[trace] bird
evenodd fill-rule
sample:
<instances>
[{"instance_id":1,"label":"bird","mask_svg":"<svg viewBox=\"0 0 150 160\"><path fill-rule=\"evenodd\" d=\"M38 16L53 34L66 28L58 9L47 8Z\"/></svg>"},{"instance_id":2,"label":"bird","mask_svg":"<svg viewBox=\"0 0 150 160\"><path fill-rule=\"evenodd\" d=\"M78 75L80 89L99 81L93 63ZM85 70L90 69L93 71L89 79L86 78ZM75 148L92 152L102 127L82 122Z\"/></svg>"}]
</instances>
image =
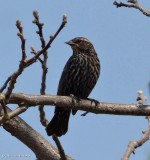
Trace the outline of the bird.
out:
<instances>
[{"instance_id":1,"label":"bird","mask_svg":"<svg viewBox=\"0 0 150 160\"><path fill-rule=\"evenodd\" d=\"M68 44L72 48L73 52L71 56L67 62L64 68L59 82L57 94L59 96L68 96L73 95L78 98L81 99L87 99L89 95L95 86L100 75L100 70L101 68L99 59L93 45L87 38L82 37L78 37L64 43ZM54 135L54 134L58 137L60 137L65 134L68 130L68 124L71 111L74 116L78 110L71 110L65 109L65 106L61 107L55 106L54 116L47 126L46 129L47 135L50 136Z\"/></svg>"}]
</instances>

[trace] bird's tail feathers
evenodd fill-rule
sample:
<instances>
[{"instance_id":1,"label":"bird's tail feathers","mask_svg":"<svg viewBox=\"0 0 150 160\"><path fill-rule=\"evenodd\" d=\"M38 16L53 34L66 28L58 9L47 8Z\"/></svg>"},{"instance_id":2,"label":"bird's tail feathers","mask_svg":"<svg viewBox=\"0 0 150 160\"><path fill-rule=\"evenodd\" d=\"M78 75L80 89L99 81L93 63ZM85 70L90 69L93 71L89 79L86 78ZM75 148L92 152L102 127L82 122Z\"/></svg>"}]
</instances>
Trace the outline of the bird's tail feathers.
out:
<instances>
[{"instance_id":1,"label":"bird's tail feathers","mask_svg":"<svg viewBox=\"0 0 150 160\"><path fill-rule=\"evenodd\" d=\"M69 119L70 115L70 111L68 110L64 110L60 109L56 111L54 116L50 122L47 126L46 129L46 133L47 131L48 136L50 136L54 134L57 136L59 136L59 137L63 135L67 132L68 128Z\"/></svg>"}]
</instances>

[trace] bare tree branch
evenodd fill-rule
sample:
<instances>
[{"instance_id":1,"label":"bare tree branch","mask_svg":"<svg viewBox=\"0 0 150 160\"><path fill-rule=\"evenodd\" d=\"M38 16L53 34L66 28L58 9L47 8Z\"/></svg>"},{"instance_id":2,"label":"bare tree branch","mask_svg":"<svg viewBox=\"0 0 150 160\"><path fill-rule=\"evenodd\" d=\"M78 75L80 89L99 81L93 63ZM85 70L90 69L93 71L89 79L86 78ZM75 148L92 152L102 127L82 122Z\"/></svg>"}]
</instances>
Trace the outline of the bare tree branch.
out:
<instances>
[{"instance_id":1,"label":"bare tree branch","mask_svg":"<svg viewBox=\"0 0 150 160\"><path fill-rule=\"evenodd\" d=\"M19 31L19 33L17 34L20 38L22 43L21 42L22 54L22 61L24 61L25 62L27 57L26 54L25 41L25 39L23 33L23 28L20 21L18 19L16 22L16 25Z\"/></svg>"},{"instance_id":2,"label":"bare tree branch","mask_svg":"<svg viewBox=\"0 0 150 160\"><path fill-rule=\"evenodd\" d=\"M52 137L56 144L61 158L61 160L67 160L67 158L65 154L64 150L57 136L56 135L52 135Z\"/></svg>"},{"instance_id":3,"label":"bare tree branch","mask_svg":"<svg viewBox=\"0 0 150 160\"><path fill-rule=\"evenodd\" d=\"M46 45L44 39L42 30L43 24L39 22L39 18L37 10L36 12L35 10L33 14L35 18L36 19L32 22L34 23L38 26L39 30L38 32L37 30L37 34L39 34L42 46L42 48L40 51L36 52L36 51L32 46L31 51L36 55L30 59L27 60L26 50L25 43L25 39L23 33L23 28L21 24L21 21L17 20L16 23L17 29L18 27L19 32L17 35L20 37L21 41L22 58L20 62L18 70L15 72L9 77L1 88L1 92L0 93L3 92L9 82L9 84L5 96L1 94L0 101L0 124L4 126L4 127L7 131L11 132L11 134L15 136L21 141L27 145L30 149L34 151L38 159L41 160L46 159L44 160L53 159L60 159L60 157L57 153L53 154L50 152L54 152L54 148L49 150L48 146L47 145L42 148L41 147L39 151L38 149L38 145L39 147L43 142L41 144L36 143L37 142L37 138L41 137L40 136L39 134L32 130L32 128L24 128L28 126L25 123L25 127L19 126L15 122L19 119L21 122L21 119L17 118L16 116L26 111L28 107L25 106L21 103L17 104L21 107L16 108L14 111L10 111L6 105L7 104L9 103L10 97L12 92L14 88L18 77L23 73L24 69L33 64L38 58L40 62L41 62L43 71L41 87L41 95L45 94L46 84L47 64L47 60L48 54L47 56L47 51L50 47L52 43L64 27L67 22L67 17L65 14L63 17L62 23L56 32L52 37L51 35L49 41ZM44 105L41 105L41 119L42 117L45 121L46 122L42 122L45 127L47 123L46 119L44 119L45 115L44 111L43 109ZM41 153L44 147L45 150L42 152L45 154L46 149L48 150L49 154L43 157ZM33 143L34 139L29 136L33 136L36 137L35 142L35 143ZM42 55L43 53L44 59L45 60L41 60L40 55ZM12 127L14 127L17 125L17 128L12 130ZM25 132L27 129L31 130L27 133ZM46 144L46 142L44 138L42 141L44 140L44 145ZM32 132L34 132L35 135L32 135ZM7 113L7 108L9 111L9 113ZM22 125L21 124L19 121L19 125ZM65 154L64 157L66 157ZM3 108L3 113L2 111ZM13 120L11 119L14 118ZM26 137L28 138L23 138Z\"/></svg>"},{"instance_id":4,"label":"bare tree branch","mask_svg":"<svg viewBox=\"0 0 150 160\"><path fill-rule=\"evenodd\" d=\"M31 49L31 53L35 55L37 54L37 52L33 47L32 45L30 48ZM41 64L43 63L43 60L39 57L38 59Z\"/></svg>"},{"instance_id":5,"label":"bare tree branch","mask_svg":"<svg viewBox=\"0 0 150 160\"><path fill-rule=\"evenodd\" d=\"M6 81L0 89L0 125L18 139L30 148L35 154L38 160L61 160L68 160L72 158L66 156L63 148L59 140L56 135L53 135L53 138L58 148L59 152L47 141L37 132L33 129L20 118L17 116L24 112L30 107L39 105L40 117L42 125L46 126L48 122L46 119L44 109L44 105L49 105L56 106L60 107L65 106L66 109L70 109L86 111L83 115L85 116L89 112L97 114L108 114L121 115L144 116L150 116L150 105L144 105L146 99L140 91L137 100L139 104L116 104L100 102L96 104L91 102L90 100L86 100L82 99L78 102L74 103L72 102L72 98L68 96L51 96L45 95L46 85L46 78L48 67L47 69L48 50L51 46L52 43L64 27L67 22L67 17L65 14L63 17L62 23L54 35L50 37L48 43L46 43L43 34L43 26L44 24L40 22L38 12L34 11L33 13L34 17L33 23L37 25L38 29L37 34L39 35L41 43L41 50L37 51L31 46L31 51L34 55L31 59L27 59L26 48L26 40L23 34L23 28L19 20L16 21L16 25L19 31L18 35L20 38L21 42L22 58L19 65L18 70L11 75ZM39 60L42 66L42 76L40 94L42 95L38 95L20 94L12 93L16 83L18 77L23 73L24 69L28 67L37 61ZM130 142L122 160L128 160L132 153L134 153L135 149L139 147L149 140L150 132L150 120L148 117L149 126L147 131L143 132L143 136L140 140L136 141ZM139 5L137 0L127 0L129 4L114 2L114 4L117 8L122 7L133 8L137 9L145 15L150 17L150 11L146 11L143 7ZM16 104L20 106L12 111L5 104ZM7 87L6 94L2 94L2 93ZM39 56L43 55L43 59Z\"/></svg>"},{"instance_id":6,"label":"bare tree branch","mask_svg":"<svg viewBox=\"0 0 150 160\"><path fill-rule=\"evenodd\" d=\"M7 117L4 113L3 117L1 112L0 122L0 126L1 125L6 122L19 115L24 112L29 108L25 106L21 106L23 107L19 107L12 111L7 114Z\"/></svg>"},{"instance_id":7,"label":"bare tree branch","mask_svg":"<svg viewBox=\"0 0 150 160\"><path fill-rule=\"evenodd\" d=\"M11 79L12 75L10 76L9 76L3 85L0 89L0 93L1 93L6 89L7 85Z\"/></svg>"},{"instance_id":8,"label":"bare tree branch","mask_svg":"<svg viewBox=\"0 0 150 160\"><path fill-rule=\"evenodd\" d=\"M50 47L52 43L58 35L60 32L65 26L67 22L67 16L65 15L64 14L62 22L59 28L53 36L50 36L50 40L49 41L46 45L42 50L37 52L37 53L34 57L27 61L27 66L28 66L35 62L40 56L41 55L46 52L49 47L50 49Z\"/></svg>"},{"instance_id":9,"label":"bare tree branch","mask_svg":"<svg viewBox=\"0 0 150 160\"><path fill-rule=\"evenodd\" d=\"M18 93L12 93L10 97L10 104L21 104L27 106L46 105L59 106L57 107L67 106L64 108L69 109L74 109L86 111L97 114L106 114L123 115L142 116L149 116L150 114L150 106L148 105L142 105L140 106L136 104L117 104L100 102L96 104L91 102L90 100L86 100L82 99L78 102L80 103L73 103L72 105L72 98L68 96L61 96L43 95L34 95Z\"/></svg>"},{"instance_id":10,"label":"bare tree branch","mask_svg":"<svg viewBox=\"0 0 150 160\"><path fill-rule=\"evenodd\" d=\"M144 7L140 6L137 1L138 0L129 0L127 1L133 4L127 4L120 2L119 3L116 1L115 0L113 4L118 8L121 7L133 8L137 9L145 15L149 17L150 17L150 11L144 9Z\"/></svg>"},{"instance_id":11,"label":"bare tree branch","mask_svg":"<svg viewBox=\"0 0 150 160\"><path fill-rule=\"evenodd\" d=\"M7 110L5 104L5 96L2 94L0 94L0 105L2 108L4 112L4 116L7 116Z\"/></svg>"},{"instance_id":12,"label":"bare tree branch","mask_svg":"<svg viewBox=\"0 0 150 160\"><path fill-rule=\"evenodd\" d=\"M32 128L24 121L20 118L18 117L16 117L11 120L3 124L3 128L7 131L11 133L11 135L15 136L18 139L22 142L34 152L38 160L60 160L60 157L58 151L46 140L37 132ZM67 160L71 160L71 158L67 156ZM11 112L11 111L8 107L9 112Z\"/></svg>"},{"instance_id":13,"label":"bare tree branch","mask_svg":"<svg viewBox=\"0 0 150 160\"><path fill-rule=\"evenodd\" d=\"M41 95L45 95L46 85L46 77L48 69L47 66L48 55L47 50L43 55L43 60L38 59L41 63L42 69L42 78L41 87L40 91ZM38 27L38 31L36 33L38 34L40 38L42 50L46 45L45 40L43 34L43 26L44 24L40 22L38 12L36 11L34 11L33 14L35 18L33 21L37 26ZM57 136L55 135L52 136L56 144L61 158L61 160L67 160L67 158L64 151L62 146ZM44 110L44 105L40 105L39 108L40 114L40 118L41 124L45 127L46 127L48 123L48 119L47 121L46 116Z\"/></svg>"},{"instance_id":14,"label":"bare tree branch","mask_svg":"<svg viewBox=\"0 0 150 160\"><path fill-rule=\"evenodd\" d=\"M42 60L38 60L41 62L42 70L42 78L41 87L40 91L41 95L45 95L46 85L46 76L48 71L47 64L48 55L47 51L43 54L44 60L40 61ZM36 26L37 24L38 30L36 33L39 35L41 43L41 47L44 48L46 44L45 41L43 34L43 26L44 24L39 21L39 16L37 11L34 11L33 14L35 18L33 21L34 24L35 22ZM45 127L46 127L48 123L48 119L47 121L44 110L44 105L40 105L39 107L40 117L41 124Z\"/></svg>"},{"instance_id":15,"label":"bare tree branch","mask_svg":"<svg viewBox=\"0 0 150 160\"><path fill-rule=\"evenodd\" d=\"M40 39L42 46L41 44L41 48L44 48L46 44L43 34L43 28L44 24L39 21L39 18L38 11L34 11L33 14L34 18L35 18L32 22L37 25L38 29L39 30L35 32L39 35Z\"/></svg>"},{"instance_id":16,"label":"bare tree branch","mask_svg":"<svg viewBox=\"0 0 150 160\"><path fill-rule=\"evenodd\" d=\"M67 96L60 96L42 95L34 95L18 93L19 94L15 93L11 94L9 103L12 104L16 104L31 107L31 106L44 105L49 105L56 106L60 107L65 106L66 109L75 109L79 110L86 111L97 114L106 114L123 115L142 116L149 116L150 114L150 106L148 105L140 105L140 106L136 104L116 104L100 102L96 104L91 102L90 100L86 100L82 99L78 102L80 103L73 103L72 105L72 98Z\"/></svg>"},{"instance_id":17,"label":"bare tree branch","mask_svg":"<svg viewBox=\"0 0 150 160\"><path fill-rule=\"evenodd\" d=\"M149 140L150 134L150 117L148 117L148 127L147 131L144 131L143 134L144 134L142 138L139 139L141 140L136 141L132 141L130 142L126 151L122 159L123 160L129 160L130 157L132 153L135 154L135 149L141 146L146 142Z\"/></svg>"},{"instance_id":18,"label":"bare tree branch","mask_svg":"<svg viewBox=\"0 0 150 160\"><path fill-rule=\"evenodd\" d=\"M13 74L12 74L11 78L9 82L9 85L6 92L6 100L5 98L6 103L8 103L10 96L10 95L12 92L15 86L16 81L17 79L22 73L25 67L26 63L26 59L25 44L25 39L23 33L23 28L20 21L18 19L16 22L17 29L18 27L19 33L17 34L20 38L22 43L21 45L22 51L22 59L21 59L19 67L17 71Z\"/></svg>"},{"instance_id":19,"label":"bare tree branch","mask_svg":"<svg viewBox=\"0 0 150 160\"><path fill-rule=\"evenodd\" d=\"M62 22L59 28L54 35L55 36L51 36L49 41L45 46L43 49L38 52L37 53L34 57L28 60L26 60L25 43L25 39L23 33L23 28L20 21L18 21L17 20L16 25L19 31L18 36L20 37L22 44L21 43L22 53L22 58L20 62L20 64L18 70L14 73L12 74L11 79L8 79L3 86L7 86L8 81L9 83L9 85L7 89L5 97L6 97L5 102L6 100L6 105L9 101L10 95L12 92L15 86L15 84L17 80L17 78L21 75L25 68L29 66L35 62L36 62L36 61L40 56L41 55L45 53L57 36L64 27L67 22L67 18L65 14L63 17L63 18ZM3 90L3 87L2 88Z\"/></svg>"},{"instance_id":20,"label":"bare tree branch","mask_svg":"<svg viewBox=\"0 0 150 160\"><path fill-rule=\"evenodd\" d=\"M62 96L56 96L40 95L36 95L18 94L14 93L12 94L11 94L9 103L14 104L24 105L28 105L29 107L33 106L42 105L56 105L59 107L66 106L66 109L74 109L86 111L91 112L97 114L107 114L124 115L143 116L149 116L150 114L150 106L148 105L140 105L139 107L139 104L117 104L105 103L101 102L96 104L91 102L90 100L84 100L82 99L77 103L74 102L72 105L72 97ZM128 155L129 157L133 151L142 144L143 144L147 141L149 137L150 132L149 130L145 132L144 131L144 135L139 141L130 143L123 160L127 160L125 159ZM60 152L60 147L59 150L62 158L63 156L63 150L62 148ZM0 120L1 124L5 122ZM10 112L12 115L14 114ZM58 147L58 143L56 143L57 145ZM134 145L134 149L133 147Z\"/></svg>"}]
</instances>

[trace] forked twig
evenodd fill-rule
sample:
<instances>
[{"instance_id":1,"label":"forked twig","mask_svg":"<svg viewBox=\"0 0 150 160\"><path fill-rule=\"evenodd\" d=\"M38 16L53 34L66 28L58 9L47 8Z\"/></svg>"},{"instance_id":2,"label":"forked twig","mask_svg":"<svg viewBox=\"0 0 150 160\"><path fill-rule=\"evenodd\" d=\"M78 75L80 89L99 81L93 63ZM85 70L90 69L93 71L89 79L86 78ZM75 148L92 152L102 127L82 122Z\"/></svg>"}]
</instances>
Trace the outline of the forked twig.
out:
<instances>
[{"instance_id":1,"label":"forked twig","mask_svg":"<svg viewBox=\"0 0 150 160\"><path fill-rule=\"evenodd\" d=\"M5 85L6 87L9 81L9 85L7 89L5 97L6 97L5 102L6 100L6 105L9 101L9 99L12 92L15 86L15 84L17 80L17 78L21 75L25 68L29 66L35 62L36 62L36 61L40 56L41 55L45 53L57 36L64 27L67 22L67 18L64 14L61 26L59 28L54 35L55 36L51 36L49 41L42 50L38 51L36 55L30 59L29 60L25 60L27 59L25 48L25 39L23 33L23 28L20 21L17 20L16 25L19 31L19 33L17 34L20 38L22 43L21 42L22 54L22 58L20 62L20 64L18 70L11 75L5 83L2 88L2 91L4 87L5 89Z\"/></svg>"},{"instance_id":2,"label":"forked twig","mask_svg":"<svg viewBox=\"0 0 150 160\"><path fill-rule=\"evenodd\" d=\"M41 87L40 91L41 95L45 95L46 85L46 77L48 69L47 67L47 63L48 55L47 50L43 55L43 60L39 59L40 63L41 61L42 71L42 78ZM35 11L33 13L35 20L34 18L33 23L37 25L38 29L38 31L36 33L39 35L41 43L41 47L44 48L46 43L45 44L45 40L43 36L43 28L44 24L40 22L38 13L39 12ZM44 105L40 105L39 107L40 117L41 124L46 127L48 123L48 119L47 121L44 110ZM34 52L32 52L36 55L35 51L32 49Z\"/></svg>"},{"instance_id":3,"label":"forked twig","mask_svg":"<svg viewBox=\"0 0 150 160\"><path fill-rule=\"evenodd\" d=\"M133 141L129 142L128 148L127 149L121 160L129 160L130 157L132 153L135 154L136 147L137 148L141 146L146 142L149 140L150 134L150 117L146 118L148 119L148 127L147 131L145 131L141 132L143 133L143 137L141 138L137 141Z\"/></svg>"},{"instance_id":4,"label":"forked twig","mask_svg":"<svg viewBox=\"0 0 150 160\"><path fill-rule=\"evenodd\" d=\"M118 9L120 7L133 8L138 10L145 15L149 17L150 17L150 11L143 9L145 8L139 5L137 0L128 0L129 3L133 3L131 4L127 4L120 2L114 1L113 3Z\"/></svg>"}]
</instances>

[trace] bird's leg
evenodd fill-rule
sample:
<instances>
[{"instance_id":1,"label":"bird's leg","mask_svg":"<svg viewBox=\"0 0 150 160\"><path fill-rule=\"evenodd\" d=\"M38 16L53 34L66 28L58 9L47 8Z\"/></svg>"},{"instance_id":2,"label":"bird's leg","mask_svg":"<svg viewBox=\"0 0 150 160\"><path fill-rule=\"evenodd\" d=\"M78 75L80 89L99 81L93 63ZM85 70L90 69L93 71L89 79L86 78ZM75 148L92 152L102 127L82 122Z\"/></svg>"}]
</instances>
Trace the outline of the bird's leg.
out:
<instances>
[{"instance_id":1,"label":"bird's leg","mask_svg":"<svg viewBox=\"0 0 150 160\"><path fill-rule=\"evenodd\" d=\"M82 114L81 115L81 116L85 116L90 112L87 111Z\"/></svg>"},{"instance_id":2,"label":"bird's leg","mask_svg":"<svg viewBox=\"0 0 150 160\"><path fill-rule=\"evenodd\" d=\"M99 102L97 100L89 98L86 98L86 100L90 100L91 102L91 106L93 102L94 104L95 102L95 107L97 107ZM81 116L85 116L90 112L86 111L85 113L81 114Z\"/></svg>"},{"instance_id":3,"label":"bird's leg","mask_svg":"<svg viewBox=\"0 0 150 160\"><path fill-rule=\"evenodd\" d=\"M93 102L94 104L95 102L95 107L97 107L99 103L100 102L96 100L91 98L86 98L86 100L90 100L91 102L91 106Z\"/></svg>"},{"instance_id":4,"label":"bird's leg","mask_svg":"<svg viewBox=\"0 0 150 160\"><path fill-rule=\"evenodd\" d=\"M81 102L80 98L77 97L72 94L70 94L70 95L72 99L72 105L74 106L75 103L79 104L80 100ZM75 115L77 111L77 110L72 109L72 114Z\"/></svg>"}]
</instances>

